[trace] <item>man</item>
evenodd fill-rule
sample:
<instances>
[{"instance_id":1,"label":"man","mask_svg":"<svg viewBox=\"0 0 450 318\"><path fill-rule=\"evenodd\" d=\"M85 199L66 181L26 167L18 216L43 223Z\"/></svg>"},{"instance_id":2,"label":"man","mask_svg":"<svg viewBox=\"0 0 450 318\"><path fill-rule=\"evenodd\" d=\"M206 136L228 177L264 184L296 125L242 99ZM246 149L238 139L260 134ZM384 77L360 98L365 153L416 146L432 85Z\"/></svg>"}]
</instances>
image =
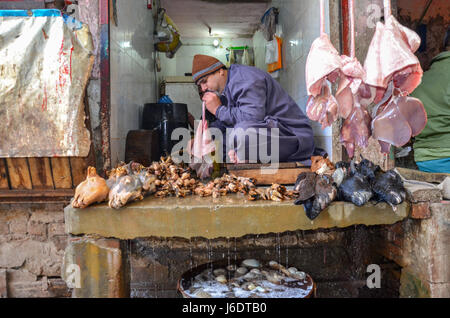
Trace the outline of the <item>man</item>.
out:
<instances>
[{"instance_id":1,"label":"man","mask_svg":"<svg viewBox=\"0 0 450 318\"><path fill-rule=\"evenodd\" d=\"M426 126L420 134L415 139L414 146L414 157L419 170L427 172L444 173L450 173L450 34L450 29L448 28L444 41L444 51L435 57L433 59L429 70L423 74L422 82L411 95L421 100L427 113L428 121Z\"/></svg>"},{"instance_id":2,"label":"man","mask_svg":"<svg viewBox=\"0 0 450 318\"><path fill-rule=\"evenodd\" d=\"M192 74L194 82L200 87L207 110L214 115L217 120L211 123L210 127L218 128L222 131L224 139L230 145L228 153L229 159L232 163L251 161L255 159L252 155L257 154L257 160L261 161L259 148L264 145L273 159L281 162L286 161L297 161L308 160L314 151L313 132L308 120L300 108L278 83L267 73L255 67L233 64L227 69L223 63L213 57L204 55L195 55L193 61ZM278 127L278 145L279 153L271 153L272 149L277 150L271 138L277 136L272 129ZM256 134L257 143L252 142L251 134Z\"/></svg>"}]
</instances>

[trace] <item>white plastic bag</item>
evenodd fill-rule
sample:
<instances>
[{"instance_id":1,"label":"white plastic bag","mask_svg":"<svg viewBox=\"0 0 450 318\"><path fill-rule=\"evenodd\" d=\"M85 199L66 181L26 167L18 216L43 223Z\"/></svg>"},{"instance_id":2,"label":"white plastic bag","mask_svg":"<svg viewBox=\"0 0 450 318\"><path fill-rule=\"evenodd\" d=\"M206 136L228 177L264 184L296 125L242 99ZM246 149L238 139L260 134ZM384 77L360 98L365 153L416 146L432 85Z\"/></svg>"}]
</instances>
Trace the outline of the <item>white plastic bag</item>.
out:
<instances>
[{"instance_id":1,"label":"white plastic bag","mask_svg":"<svg viewBox=\"0 0 450 318\"><path fill-rule=\"evenodd\" d=\"M279 55L278 49L278 45L277 40L274 36L274 39L271 41L266 42L266 48L265 63L268 64L274 63L278 61L278 53Z\"/></svg>"}]
</instances>

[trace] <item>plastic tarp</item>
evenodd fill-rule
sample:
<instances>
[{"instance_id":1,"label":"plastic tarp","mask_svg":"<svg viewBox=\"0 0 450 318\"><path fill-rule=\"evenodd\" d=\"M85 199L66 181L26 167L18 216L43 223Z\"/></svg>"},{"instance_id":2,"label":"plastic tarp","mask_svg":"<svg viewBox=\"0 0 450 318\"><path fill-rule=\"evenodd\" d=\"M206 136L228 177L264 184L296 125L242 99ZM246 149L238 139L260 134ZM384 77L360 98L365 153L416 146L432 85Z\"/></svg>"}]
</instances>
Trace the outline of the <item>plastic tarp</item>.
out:
<instances>
[{"instance_id":1,"label":"plastic tarp","mask_svg":"<svg viewBox=\"0 0 450 318\"><path fill-rule=\"evenodd\" d=\"M59 10L0 10L0 157L30 157L87 156L90 148L90 135L85 125L85 117L83 100L85 89L92 67L94 58L90 50L85 47L74 32L67 26ZM79 36L86 45L86 36L87 28L81 28Z\"/></svg>"}]
</instances>

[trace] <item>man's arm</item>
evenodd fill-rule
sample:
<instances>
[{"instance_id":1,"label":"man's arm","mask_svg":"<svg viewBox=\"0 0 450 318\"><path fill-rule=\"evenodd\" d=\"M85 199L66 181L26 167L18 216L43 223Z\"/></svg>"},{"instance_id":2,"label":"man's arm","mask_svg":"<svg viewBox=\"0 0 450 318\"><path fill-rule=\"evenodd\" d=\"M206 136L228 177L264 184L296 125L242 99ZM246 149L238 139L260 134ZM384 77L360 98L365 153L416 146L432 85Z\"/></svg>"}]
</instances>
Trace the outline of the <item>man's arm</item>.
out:
<instances>
[{"instance_id":1,"label":"man's arm","mask_svg":"<svg viewBox=\"0 0 450 318\"><path fill-rule=\"evenodd\" d=\"M219 106L215 115L219 120L230 126L234 126L239 122L247 121L260 122L266 117L266 85L264 79L251 82L244 82L234 83L231 88L232 98L236 103L236 107L227 107L223 105Z\"/></svg>"}]
</instances>

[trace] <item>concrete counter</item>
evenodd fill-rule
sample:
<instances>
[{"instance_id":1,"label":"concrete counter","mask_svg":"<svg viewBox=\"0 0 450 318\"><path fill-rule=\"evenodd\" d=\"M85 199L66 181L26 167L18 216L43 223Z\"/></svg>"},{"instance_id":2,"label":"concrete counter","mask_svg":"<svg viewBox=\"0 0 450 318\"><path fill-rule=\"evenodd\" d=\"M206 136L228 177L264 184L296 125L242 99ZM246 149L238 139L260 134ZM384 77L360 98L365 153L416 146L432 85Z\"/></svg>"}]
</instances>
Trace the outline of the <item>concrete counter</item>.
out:
<instances>
[{"instance_id":1,"label":"concrete counter","mask_svg":"<svg viewBox=\"0 0 450 318\"><path fill-rule=\"evenodd\" d=\"M386 203L368 204L360 208L348 202L334 202L313 221L309 220L306 216L302 206L295 206L292 200L280 202L257 200L259 201L249 201L243 196L236 193L219 198L191 196L184 198L163 198L147 197L142 201L131 203L118 210L109 208L106 203L94 205L84 209L75 209L69 206L64 209L66 232L76 235L87 234L95 234L105 237L111 237L121 239L130 239L153 236L162 237L203 237L211 239L221 237L239 237L249 234L279 233L287 231L304 230L310 230L322 228L345 227L359 224L370 225L393 224L409 216L409 203L404 203L398 206L395 212Z\"/></svg>"}]
</instances>

